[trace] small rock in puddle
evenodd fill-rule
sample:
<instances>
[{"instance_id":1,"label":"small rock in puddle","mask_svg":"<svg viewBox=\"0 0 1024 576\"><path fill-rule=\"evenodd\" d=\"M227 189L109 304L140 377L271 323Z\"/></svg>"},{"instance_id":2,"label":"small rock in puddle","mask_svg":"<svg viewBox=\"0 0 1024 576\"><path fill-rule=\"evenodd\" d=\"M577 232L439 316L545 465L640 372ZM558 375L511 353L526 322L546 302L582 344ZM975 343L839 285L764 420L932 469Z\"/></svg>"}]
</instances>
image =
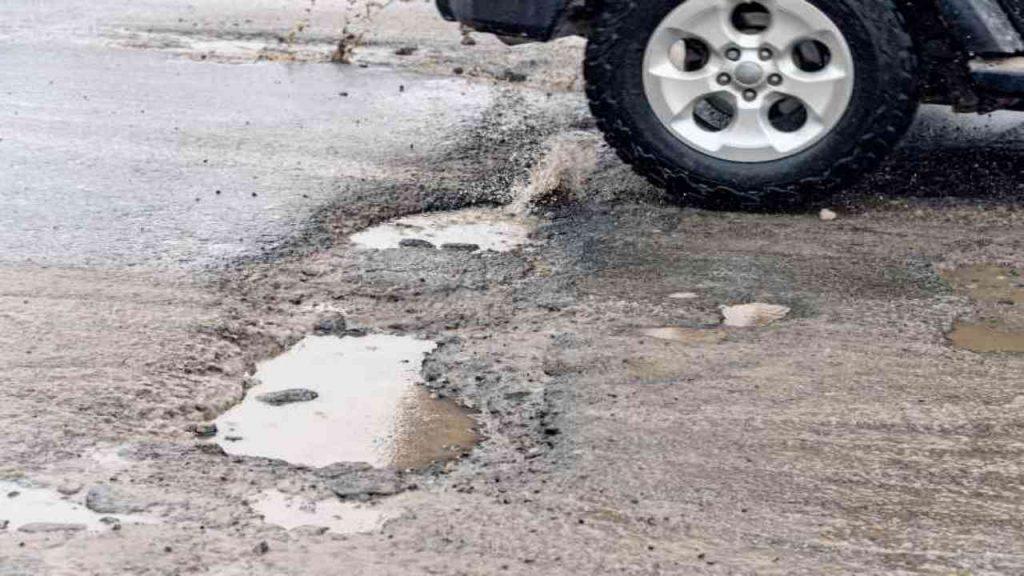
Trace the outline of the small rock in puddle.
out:
<instances>
[{"instance_id":1,"label":"small rock in puddle","mask_svg":"<svg viewBox=\"0 0 1024 576\"><path fill-rule=\"evenodd\" d=\"M446 243L441 246L442 250L461 252L474 252L480 249L479 245L470 243Z\"/></svg>"},{"instance_id":2,"label":"small rock in puddle","mask_svg":"<svg viewBox=\"0 0 1024 576\"><path fill-rule=\"evenodd\" d=\"M282 355L260 364L254 379L260 383L251 389L244 401L218 418L218 444L229 454L270 458L318 468L341 462L364 462L377 468L416 469L458 457L470 451L478 440L476 424L469 412L449 400L431 397L421 380L420 371L424 357L436 347L436 343L405 336L369 335L362 337L309 336ZM291 389L298 383L319 395L316 400L273 407L255 399L262 395ZM227 436L241 438L228 443Z\"/></svg>"},{"instance_id":3,"label":"small rock in puddle","mask_svg":"<svg viewBox=\"0 0 1024 576\"><path fill-rule=\"evenodd\" d=\"M252 504L253 510L263 516L264 521L291 530L306 527L321 527L332 533L349 534L375 531L381 528L386 521L398 514L397 510L388 507L354 502L344 502L332 499L315 502L309 501L299 496L289 495L276 490L269 490L262 493Z\"/></svg>"},{"instance_id":4,"label":"small rock in puddle","mask_svg":"<svg viewBox=\"0 0 1024 576\"><path fill-rule=\"evenodd\" d=\"M948 336L953 345L959 348L981 353L1003 352L1018 353L1024 353L1024 332L1005 330L999 327L983 324L977 324L958 322Z\"/></svg>"},{"instance_id":5,"label":"small rock in puddle","mask_svg":"<svg viewBox=\"0 0 1024 576\"><path fill-rule=\"evenodd\" d=\"M727 335L725 331L713 329L701 329L678 327L645 328L642 333L646 336L657 339L687 344L716 344L725 341Z\"/></svg>"},{"instance_id":6,"label":"small rock in puddle","mask_svg":"<svg viewBox=\"0 0 1024 576\"><path fill-rule=\"evenodd\" d=\"M58 493L46 489L25 487L8 481L0 481L0 492L19 492L18 497L0 500L0 519L7 523L8 530L36 533L85 530L96 531L111 529L108 523L103 520L110 515L97 513L78 502L63 497ZM120 522L150 524L158 521L152 518L129 515L120 515L116 517Z\"/></svg>"},{"instance_id":7,"label":"small rock in puddle","mask_svg":"<svg viewBox=\"0 0 1024 576\"><path fill-rule=\"evenodd\" d=\"M257 395L256 399L266 404L274 406L281 406L294 403L313 401L319 397L318 393L312 390L298 388L283 390Z\"/></svg>"},{"instance_id":8,"label":"small rock in puddle","mask_svg":"<svg viewBox=\"0 0 1024 576\"><path fill-rule=\"evenodd\" d=\"M352 235L351 239L356 245L373 249L386 249L402 247L415 247L460 246L467 250L472 245L483 251L508 251L527 243L535 224L531 218L514 215L495 209L472 208L463 210L422 214L405 217L382 224Z\"/></svg>"},{"instance_id":9,"label":"small rock in puddle","mask_svg":"<svg viewBox=\"0 0 1024 576\"><path fill-rule=\"evenodd\" d=\"M760 327L767 326L787 316L791 309L785 306L760 303L752 303L733 306L722 306L721 310L724 318L723 325L731 327Z\"/></svg>"},{"instance_id":10,"label":"small rock in puddle","mask_svg":"<svg viewBox=\"0 0 1024 576\"><path fill-rule=\"evenodd\" d=\"M405 248L419 248L432 249L436 248L434 244L428 241L416 238L404 238L399 241L399 246Z\"/></svg>"}]
</instances>

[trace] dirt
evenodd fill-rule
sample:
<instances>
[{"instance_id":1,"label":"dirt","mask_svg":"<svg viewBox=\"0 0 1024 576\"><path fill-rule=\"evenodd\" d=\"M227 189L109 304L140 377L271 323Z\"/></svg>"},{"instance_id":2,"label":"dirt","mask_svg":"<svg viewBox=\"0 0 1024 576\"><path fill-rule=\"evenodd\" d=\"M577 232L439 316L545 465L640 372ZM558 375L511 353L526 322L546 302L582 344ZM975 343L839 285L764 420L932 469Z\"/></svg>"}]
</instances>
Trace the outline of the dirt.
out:
<instances>
[{"instance_id":1,"label":"dirt","mask_svg":"<svg viewBox=\"0 0 1024 576\"><path fill-rule=\"evenodd\" d=\"M363 248L350 235L405 215L517 202L563 132L595 134L578 94L538 95L532 88L556 89L562 79L539 76L502 91L478 124L431 156L403 166L401 179L361 181L290 238L260 257L240 258L199 278L3 264L0 273L1 478L47 489L82 485L67 498L81 498L97 485L116 485L116 501L160 522L97 532L46 531L0 535L0 574L548 574L1012 574L1024 571L1024 529L1019 516L1024 356L957 349L946 338L957 322L999 321L1019 327L1021 302L1004 303L998 271L1024 269L1024 215L1006 154L961 172L949 170L955 152L902 150L878 174L836 200L844 217L823 223L814 209L802 214L713 213L681 208L635 177L602 146L584 177L558 177L535 212L529 245L503 252ZM226 452L192 432L242 402L258 367L318 330L413 338L438 343L422 363L422 402L455 399L463 408L434 411L443 423L458 422L471 408L482 438L477 448L457 459L407 472L349 463L329 469ZM507 67L506 54L524 55L482 39L478 51L424 49L414 33L392 32L422 66ZM770 327L717 332L722 305L767 301L790 309ZM318 529L358 509L356 528ZM403 3L390 7L421 19L423 6Z\"/></svg>"}]
</instances>

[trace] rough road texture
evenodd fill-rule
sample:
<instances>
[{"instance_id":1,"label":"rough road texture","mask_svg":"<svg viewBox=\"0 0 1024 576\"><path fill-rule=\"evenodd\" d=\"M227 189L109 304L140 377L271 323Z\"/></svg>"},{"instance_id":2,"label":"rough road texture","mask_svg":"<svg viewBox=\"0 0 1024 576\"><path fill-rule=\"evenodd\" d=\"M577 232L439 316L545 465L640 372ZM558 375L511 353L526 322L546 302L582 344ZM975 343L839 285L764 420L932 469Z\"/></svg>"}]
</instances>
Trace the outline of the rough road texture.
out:
<instances>
[{"instance_id":1,"label":"rough road texture","mask_svg":"<svg viewBox=\"0 0 1024 576\"><path fill-rule=\"evenodd\" d=\"M812 214L752 215L695 211L668 204L604 150L587 186L564 193L547 211L531 248L508 253L354 249L346 235L395 215L511 200L553 133L593 130L578 93L554 97L502 84L486 112L442 146L400 164L400 178L348 179L304 226L267 249L187 277L115 267L91 270L5 261L0 267L0 472L3 478L52 487L80 498L102 485L105 509L130 510L162 521L105 532L0 533L0 574L578 574L1014 574L1024 572L1024 529L1020 513L1024 356L955 351L944 338L956 318L978 314L980 307L942 281L937 267L975 262L1024 267L1024 226L1016 157L1006 145L1019 123L989 137L926 114L906 147L879 174L836 201L841 218L825 223ZM226 456L188 430L241 399L253 366L341 314L346 328L429 337L442 343L423 368L428 387L477 408L486 440L467 458L444 468L403 476L405 513L376 533L342 536L266 525L247 503L269 488L320 498L335 497L330 477L280 462ZM755 301L789 305L792 314L768 328L727 330L724 342L684 344L642 337L642 329L664 326L702 328L719 322L718 306ZM676 292L696 292L696 300L669 299ZM1005 307L1005 316L1024 316L1019 305Z\"/></svg>"}]
</instances>

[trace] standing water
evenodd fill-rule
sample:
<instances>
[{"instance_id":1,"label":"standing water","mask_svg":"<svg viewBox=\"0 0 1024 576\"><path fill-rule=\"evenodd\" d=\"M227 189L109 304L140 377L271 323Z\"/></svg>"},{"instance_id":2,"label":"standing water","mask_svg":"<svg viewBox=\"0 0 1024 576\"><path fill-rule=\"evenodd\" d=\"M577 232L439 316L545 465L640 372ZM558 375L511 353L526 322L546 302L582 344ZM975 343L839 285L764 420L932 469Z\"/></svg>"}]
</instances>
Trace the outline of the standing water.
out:
<instances>
[{"instance_id":1,"label":"standing water","mask_svg":"<svg viewBox=\"0 0 1024 576\"><path fill-rule=\"evenodd\" d=\"M448 400L435 398L422 386L420 371L424 357L436 347L436 343L405 336L373 335L361 337L309 336L280 356L259 365L256 375L259 384L249 391L244 401L218 418L218 443L230 454L280 459L298 465L320 467L340 462L364 462L376 467L421 468L435 462L453 459L468 453L478 440L475 424L468 411ZM270 402L284 394L301 400L286 403Z\"/></svg>"}]
</instances>

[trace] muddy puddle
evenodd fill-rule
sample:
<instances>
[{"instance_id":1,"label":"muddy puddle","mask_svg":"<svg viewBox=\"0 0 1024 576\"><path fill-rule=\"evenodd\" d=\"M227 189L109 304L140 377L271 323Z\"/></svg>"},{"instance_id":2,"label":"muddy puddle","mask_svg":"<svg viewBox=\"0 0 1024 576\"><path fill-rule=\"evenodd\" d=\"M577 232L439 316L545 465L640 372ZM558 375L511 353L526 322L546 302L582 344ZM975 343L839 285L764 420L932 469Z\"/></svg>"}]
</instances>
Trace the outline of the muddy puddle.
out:
<instances>
[{"instance_id":1,"label":"muddy puddle","mask_svg":"<svg viewBox=\"0 0 1024 576\"><path fill-rule=\"evenodd\" d=\"M276 490L269 490L262 493L251 504L254 511L263 517L264 522L290 530L302 527L314 527L338 534L350 534L370 532L380 529L384 523L400 513L397 509L379 504L340 501L336 499L328 499L315 502L298 495L289 495Z\"/></svg>"},{"instance_id":2,"label":"muddy puddle","mask_svg":"<svg viewBox=\"0 0 1024 576\"><path fill-rule=\"evenodd\" d=\"M424 357L436 347L436 343L405 336L371 335L363 337L309 336L282 355L259 365L255 378L260 383L249 390L244 401L218 418L216 441L230 454L280 459L298 465L320 467L339 462L364 462L373 466L415 469L464 456L479 440L470 412L449 400L433 397L422 384L420 372Z\"/></svg>"},{"instance_id":3,"label":"muddy puddle","mask_svg":"<svg viewBox=\"0 0 1024 576\"><path fill-rule=\"evenodd\" d=\"M1024 331L1013 331L1003 327L989 325L981 323L973 323L957 322L948 336L951 343L956 347L967 350L984 353L1003 352L1024 353Z\"/></svg>"},{"instance_id":4,"label":"muddy puddle","mask_svg":"<svg viewBox=\"0 0 1024 576\"><path fill-rule=\"evenodd\" d=\"M1024 353L1024 304L1024 279L1020 270L989 264L977 264L942 270L941 275L956 291L969 297L979 305L979 319L973 321L959 320L947 336L952 345L958 348L983 353L1005 352Z\"/></svg>"},{"instance_id":5,"label":"muddy puddle","mask_svg":"<svg viewBox=\"0 0 1024 576\"><path fill-rule=\"evenodd\" d=\"M495 209L473 208L463 210L413 215L388 222L351 235L352 242L361 247L382 250L406 246L441 249L446 248L492 251L499 252L509 251L528 243L530 235L536 224L528 217L514 215Z\"/></svg>"},{"instance_id":6,"label":"muddy puddle","mask_svg":"<svg viewBox=\"0 0 1024 576\"><path fill-rule=\"evenodd\" d=\"M1005 267L987 264L965 266L941 271L942 277L959 292L966 294L977 302L1010 305L1024 305L1024 280L1020 271Z\"/></svg>"},{"instance_id":7,"label":"muddy puddle","mask_svg":"<svg viewBox=\"0 0 1024 576\"><path fill-rule=\"evenodd\" d=\"M61 495L55 491L39 488L26 487L14 482L0 480L0 528L9 531L17 531L37 533L55 532L100 531L109 529L118 524L127 523L155 524L155 519L140 516L101 514L91 511L80 502Z\"/></svg>"}]
</instances>

